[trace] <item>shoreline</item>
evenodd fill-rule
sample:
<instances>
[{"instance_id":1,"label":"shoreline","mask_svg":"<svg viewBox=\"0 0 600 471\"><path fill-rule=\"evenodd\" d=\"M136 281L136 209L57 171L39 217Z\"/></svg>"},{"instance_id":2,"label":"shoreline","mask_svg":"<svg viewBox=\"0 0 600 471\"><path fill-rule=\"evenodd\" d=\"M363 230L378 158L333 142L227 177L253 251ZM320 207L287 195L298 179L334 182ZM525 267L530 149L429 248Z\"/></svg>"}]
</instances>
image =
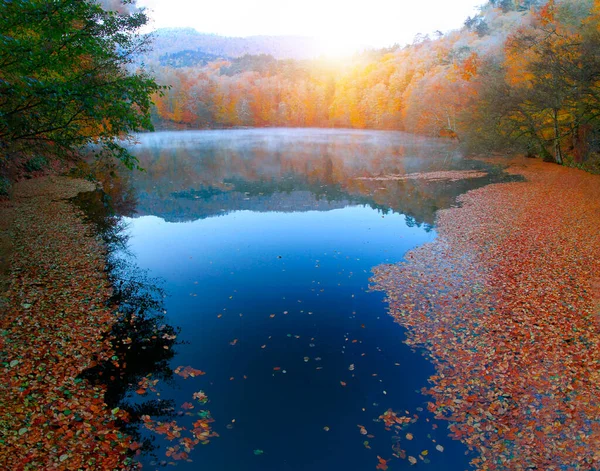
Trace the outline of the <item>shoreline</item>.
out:
<instances>
[{"instance_id":1,"label":"shoreline","mask_svg":"<svg viewBox=\"0 0 600 471\"><path fill-rule=\"evenodd\" d=\"M376 267L372 281L377 289L385 291L390 313L398 323L407 328L407 344L425 348L437 370L425 392L432 399L428 407L438 418L448 420L450 433L480 455L471 462L476 468L485 470L516 469L586 469L600 464L600 340L600 176L543 162L522 159L513 161L507 172L523 175L527 181L488 185L461 195L458 200L461 206L437 212L437 239L410 252L403 263Z\"/></svg>"},{"instance_id":2,"label":"shoreline","mask_svg":"<svg viewBox=\"0 0 600 471\"><path fill-rule=\"evenodd\" d=\"M513 160L507 172L526 176L526 182L491 184L459 196L460 206L437 212L438 238L410 252L404 264L379 266L375 271L376 288L386 291L391 316L408 330L407 344L427 349L436 368L429 390L431 411L449 422L449 433L480 454L472 463L480 469L495 470L522 463L558 470L561 464L580 462L583 468L600 464L600 423L587 424L589 417L600 417L600 176L528 159ZM2 320L2 445L0 462L8 469L132 469L131 454L139 446L117 426L119 421L128 421L127 413L104 404L105 387L80 379L81 373L114 355L105 336L117 319L106 303L112 291L104 266L106 249L90 222L84 222L82 211L68 200L81 192L95 190L94 183L63 177L44 177L18 183L13 200L0 208L0 216L11 213L14 248L6 313ZM567 329L577 327L577 336Z\"/></svg>"},{"instance_id":3,"label":"shoreline","mask_svg":"<svg viewBox=\"0 0 600 471\"><path fill-rule=\"evenodd\" d=\"M5 313L0 321L2 325L2 383L0 387L2 434L3 445L0 454L0 463L7 469L127 469L130 465L131 441L117 426L118 421L127 419L126 413L118 408L110 410L104 401L105 389L80 378L81 372L112 356L110 344L105 337L115 320L114 311L105 304L111 293L111 287L105 270L105 248L89 224L83 221L82 212L67 200L82 192L95 190L95 185L87 181L55 176L23 181L15 186L11 206L0 211L12 211L12 224L9 233L13 243Z\"/></svg>"}]
</instances>

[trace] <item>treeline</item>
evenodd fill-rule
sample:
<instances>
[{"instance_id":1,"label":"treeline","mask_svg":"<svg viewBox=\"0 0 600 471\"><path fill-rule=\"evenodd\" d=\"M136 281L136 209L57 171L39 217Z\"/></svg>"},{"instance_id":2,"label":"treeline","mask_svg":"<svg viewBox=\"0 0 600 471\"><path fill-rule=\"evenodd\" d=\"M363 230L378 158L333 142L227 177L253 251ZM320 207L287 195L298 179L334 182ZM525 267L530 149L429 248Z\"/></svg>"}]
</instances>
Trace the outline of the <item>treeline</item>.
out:
<instances>
[{"instance_id":1,"label":"treeline","mask_svg":"<svg viewBox=\"0 0 600 471\"><path fill-rule=\"evenodd\" d=\"M551 161L585 163L597 158L600 147L600 0L490 0L476 17L466 19L463 29L444 35L418 37L411 46L363 53L344 63L335 64L325 61L276 60L269 56L246 56L232 60L217 60L200 67L160 67L155 70L158 82L172 85L163 96L155 96L154 120L193 127L266 126L338 127L392 129L434 136L449 136L459 139L472 150L508 149L541 156Z\"/></svg>"}]
</instances>

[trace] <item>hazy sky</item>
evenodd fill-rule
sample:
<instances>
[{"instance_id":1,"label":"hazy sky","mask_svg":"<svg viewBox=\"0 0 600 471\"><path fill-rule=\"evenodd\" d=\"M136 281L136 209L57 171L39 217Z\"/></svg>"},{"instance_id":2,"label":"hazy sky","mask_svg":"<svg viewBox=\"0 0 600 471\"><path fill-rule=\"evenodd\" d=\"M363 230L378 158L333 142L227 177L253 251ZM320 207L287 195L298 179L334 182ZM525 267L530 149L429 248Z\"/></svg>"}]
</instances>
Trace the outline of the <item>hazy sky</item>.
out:
<instances>
[{"instance_id":1,"label":"hazy sky","mask_svg":"<svg viewBox=\"0 0 600 471\"><path fill-rule=\"evenodd\" d=\"M319 37L328 42L332 52L341 52L349 46L364 45L380 47L399 43L403 45L412 41L416 33L429 33L439 30L443 32L461 27L466 17L477 13L477 8L484 0L281 0L138 0L138 5L149 7L154 27L194 27L197 31L232 36L267 35L298 35Z\"/></svg>"}]
</instances>

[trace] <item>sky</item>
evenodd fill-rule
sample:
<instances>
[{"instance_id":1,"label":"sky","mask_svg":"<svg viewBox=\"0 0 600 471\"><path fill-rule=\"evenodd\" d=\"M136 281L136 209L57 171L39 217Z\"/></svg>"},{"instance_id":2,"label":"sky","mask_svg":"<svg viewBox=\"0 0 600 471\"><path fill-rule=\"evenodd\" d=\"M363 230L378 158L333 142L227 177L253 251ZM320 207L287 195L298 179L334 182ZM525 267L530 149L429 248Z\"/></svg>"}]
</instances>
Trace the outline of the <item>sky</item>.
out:
<instances>
[{"instance_id":1,"label":"sky","mask_svg":"<svg viewBox=\"0 0 600 471\"><path fill-rule=\"evenodd\" d=\"M476 15L477 9L486 0L360 0L254 0L138 0L137 4L149 8L153 28L174 27L192 27L203 33L212 33L229 36L274 35L296 35L317 37L327 43L332 53L349 51L361 46L386 47L397 43L404 45L412 42L417 33L430 34L438 30L444 32L461 27L466 17Z\"/></svg>"}]
</instances>

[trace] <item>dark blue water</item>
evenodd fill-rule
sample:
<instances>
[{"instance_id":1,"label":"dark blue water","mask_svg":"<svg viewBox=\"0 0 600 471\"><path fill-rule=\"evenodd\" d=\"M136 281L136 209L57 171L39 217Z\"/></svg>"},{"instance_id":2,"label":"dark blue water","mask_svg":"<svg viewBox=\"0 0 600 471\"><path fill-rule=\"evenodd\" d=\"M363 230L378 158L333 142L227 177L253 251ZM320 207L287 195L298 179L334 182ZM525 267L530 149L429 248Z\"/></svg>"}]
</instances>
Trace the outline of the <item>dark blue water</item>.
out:
<instances>
[{"instance_id":1,"label":"dark blue water","mask_svg":"<svg viewBox=\"0 0 600 471\"><path fill-rule=\"evenodd\" d=\"M410 468L408 460L392 458L392 446L397 444L421 466L433 470L467 470L469 458L463 445L447 437L447 423L435 420L426 409L427 397L420 393L433 369L427 359L403 344L404 331L387 315L382 293L368 291L373 266L401 261L407 251L434 238L434 211L452 204L457 194L501 178L501 173L478 162L464 160L447 142L412 138L402 133L304 130L254 130L166 133L140 136L141 145L134 149L146 170L128 182L135 196L136 216L127 218L130 249L140 267L164 281L166 322L181 330L170 367L191 366L207 373L203 376L185 379L175 375L171 382L158 381L156 399L174 401L176 412L186 401L195 405L191 415L207 409L214 419L213 428L220 436L190 452L191 462L177 460L179 470L375 470L378 456L388 460L389 470ZM452 182L356 180L359 177L432 170L483 169L491 171L490 177ZM376 419L388 409L417 419L396 437ZM147 469L157 469L174 460L164 455L167 448L178 443L157 436L155 456L143 455L140 459ZM191 396L202 389L211 400L203 406ZM194 416L178 416L177 423L189 429ZM132 386L129 396L134 403L140 399Z\"/></svg>"}]
</instances>

